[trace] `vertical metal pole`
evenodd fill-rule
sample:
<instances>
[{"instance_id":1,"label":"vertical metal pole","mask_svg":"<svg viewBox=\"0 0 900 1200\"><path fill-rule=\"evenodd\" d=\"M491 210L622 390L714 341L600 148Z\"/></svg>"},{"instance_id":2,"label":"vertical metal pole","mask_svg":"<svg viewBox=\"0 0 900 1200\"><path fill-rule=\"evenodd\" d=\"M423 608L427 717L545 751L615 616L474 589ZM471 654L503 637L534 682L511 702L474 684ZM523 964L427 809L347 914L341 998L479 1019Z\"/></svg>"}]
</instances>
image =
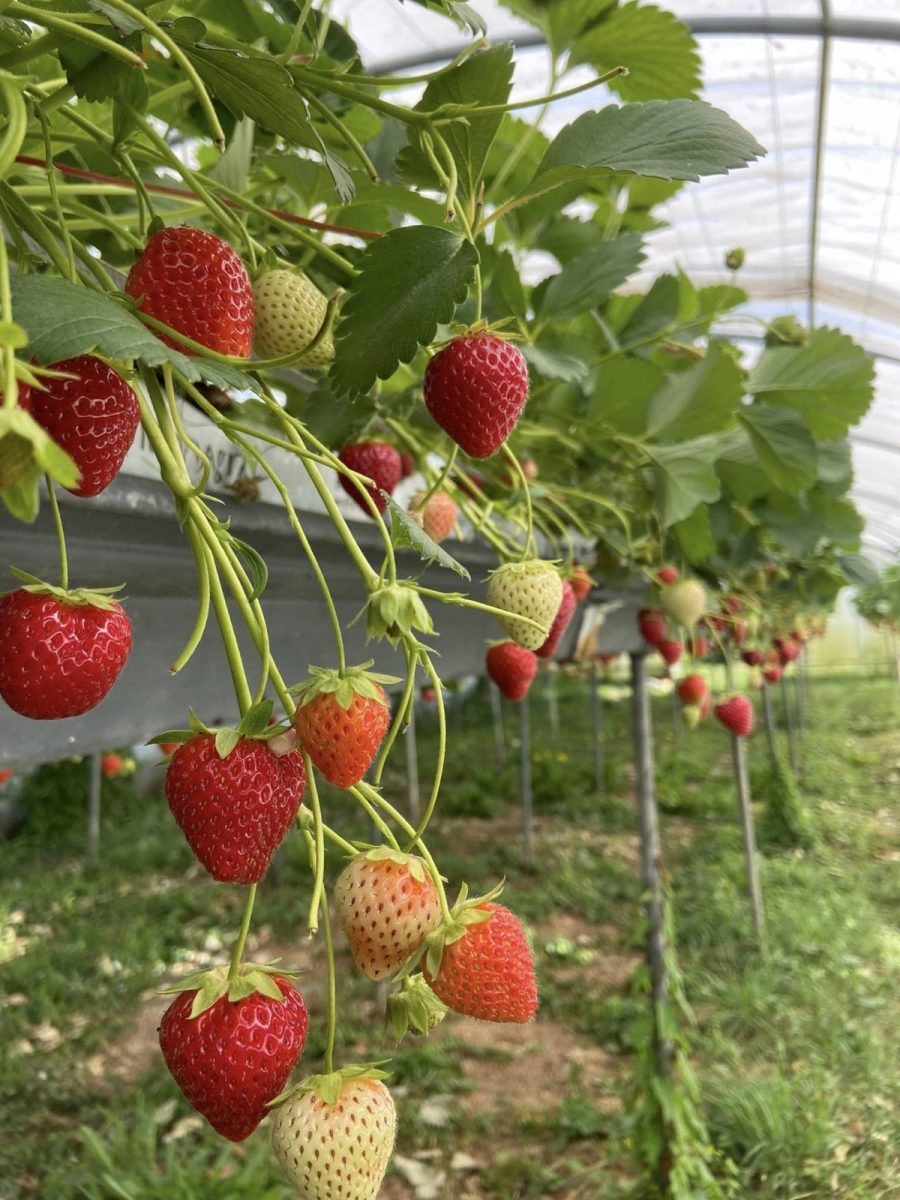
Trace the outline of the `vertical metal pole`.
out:
<instances>
[{"instance_id":1,"label":"vertical metal pole","mask_svg":"<svg viewBox=\"0 0 900 1200\"><path fill-rule=\"evenodd\" d=\"M746 758L746 747L743 738L732 735L732 753L739 809L742 826L752 921L755 934L761 949L765 952L765 931L762 896L759 876L753 812Z\"/></svg>"},{"instance_id":2,"label":"vertical metal pole","mask_svg":"<svg viewBox=\"0 0 900 1200\"><path fill-rule=\"evenodd\" d=\"M784 674L781 675L781 692L784 724L787 734L791 768L795 775L799 775L799 765L797 741L793 718L786 682Z\"/></svg>"},{"instance_id":3,"label":"vertical metal pole","mask_svg":"<svg viewBox=\"0 0 900 1200\"><path fill-rule=\"evenodd\" d=\"M101 813L102 759L101 754L93 754L90 759L89 787L87 823L87 842L88 858L91 863L96 863L99 858Z\"/></svg>"},{"instance_id":4,"label":"vertical metal pole","mask_svg":"<svg viewBox=\"0 0 900 1200\"><path fill-rule=\"evenodd\" d=\"M520 728L520 787L522 807L524 859L529 866L533 863L533 846L532 829L533 819L531 755L530 728L530 715L529 696L527 695L519 702Z\"/></svg>"},{"instance_id":5,"label":"vertical metal pole","mask_svg":"<svg viewBox=\"0 0 900 1200\"><path fill-rule=\"evenodd\" d=\"M502 770L506 767L507 759L507 753L500 693L496 684L489 680L488 685L492 715L496 761L498 769Z\"/></svg>"},{"instance_id":6,"label":"vertical metal pole","mask_svg":"<svg viewBox=\"0 0 900 1200\"><path fill-rule=\"evenodd\" d=\"M408 817L413 825L418 825L421 812L420 792L417 749L415 707L415 697L413 697L409 706L409 718L405 735L408 796Z\"/></svg>"},{"instance_id":7,"label":"vertical metal pole","mask_svg":"<svg viewBox=\"0 0 900 1200\"><path fill-rule=\"evenodd\" d=\"M682 729L681 707L677 695L673 680L673 686L670 695L670 700L671 714L673 730L676 746L680 745Z\"/></svg>"},{"instance_id":8,"label":"vertical metal pole","mask_svg":"<svg viewBox=\"0 0 900 1200\"><path fill-rule=\"evenodd\" d=\"M593 661L589 678L589 684L591 696L592 729L593 733L595 781L595 786L598 793L603 793L605 789L605 766L604 762L605 746L603 727L603 711L602 700L599 690L599 674L597 662Z\"/></svg>"},{"instance_id":9,"label":"vertical metal pole","mask_svg":"<svg viewBox=\"0 0 900 1200\"><path fill-rule=\"evenodd\" d=\"M661 870L662 866L655 783L650 703L646 687L645 655L633 652L630 656L633 703L633 734L637 783L638 818L641 847L641 880L647 920L647 955L650 969L655 1031L656 1067L658 1076L666 1077L671 1073L672 1043L664 1038L656 1024L656 1015L667 999L668 993Z\"/></svg>"},{"instance_id":10,"label":"vertical metal pole","mask_svg":"<svg viewBox=\"0 0 900 1200\"><path fill-rule=\"evenodd\" d=\"M557 668L551 661L546 668L546 692L551 739L554 743L558 740L559 730L559 712L557 678Z\"/></svg>"},{"instance_id":11,"label":"vertical metal pole","mask_svg":"<svg viewBox=\"0 0 900 1200\"><path fill-rule=\"evenodd\" d=\"M770 756L773 766L777 763L777 748L775 738L775 723L770 691L771 685L763 680L762 689L763 710L764 724Z\"/></svg>"}]
</instances>

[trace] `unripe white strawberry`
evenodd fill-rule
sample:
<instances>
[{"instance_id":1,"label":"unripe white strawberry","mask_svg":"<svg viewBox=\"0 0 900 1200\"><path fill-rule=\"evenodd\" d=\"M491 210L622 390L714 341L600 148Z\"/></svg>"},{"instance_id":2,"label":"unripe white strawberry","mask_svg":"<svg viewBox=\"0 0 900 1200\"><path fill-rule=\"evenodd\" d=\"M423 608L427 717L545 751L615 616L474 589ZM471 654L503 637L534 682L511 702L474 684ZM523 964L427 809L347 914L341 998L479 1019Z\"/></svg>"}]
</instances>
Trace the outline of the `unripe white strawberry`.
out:
<instances>
[{"instance_id":1,"label":"unripe white strawberry","mask_svg":"<svg viewBox=\"0 0 900 1200\"><path fill-rule=\"evenodd\" d=\"M703 587L697 580L684 580L662 589L659 603L671 619L684 628L692 628L706 610L706 595Z\"/></svg>"},{"instance_id":2,"label":"unripe white strawberry","mask_svg":"<svg viewBox=\"0 0 900 1200\"><path fill-rule=\"evenodd\" d=\"M456 522L458 511L457 506L449 494L443 491L437 491L427 501L422 508L422 502L426 493L419 493L410 500L410 513L428 536L437 543L441 543L450 535Z\"/></svg>"},{"instance_id":3,"label":"unripe white strawberry","mask_svg":"<svg viewBox=\"0 0 900 1200\"><path fill-rule=\"evenodd\" d=\"M264 358L276 358L302 351L317 335L325 319L327 307L326 298L303 273L282 269L276 269L266 272L258 278L254 286L255 319L254 341L257 354ZM334 358L334 348L331 331L308 355L300 355L298 365L325 366Z\"/></svg>"},{"instance_id":4,"label":"unripe white strawberry","mask_svg":"<svg viewBox=\"0 0 900 1200\"><path fill-rule=\"evenodd\" d=\"M537 650L544 642L561 603L563 590L561 577L552 566L539 560L528 560L521 563L506 564L492 573L487 590L488 603L511 614L499 620L511 639L527 649ZM518 618L527 617L543 626L543 632Z\"/></svg>"},{"instance_id":5,"label":"unripe white strawberry","mask_svg":"<svg viewBox=\"0 0 900 1200\"><path fill-rule=\"evenodd\" d=\"M314 1090L301 1090L274 1110L273 1143L277 1157L298 1192L299 1200L376 1200L393 1149L396 1127L395 1109L390 1093L379 1079L363 1076L340 1079L334 1087L328 1088L335 1076L323 1076L308 1081L317 1084Z\"/></svg>"}]
</instances>

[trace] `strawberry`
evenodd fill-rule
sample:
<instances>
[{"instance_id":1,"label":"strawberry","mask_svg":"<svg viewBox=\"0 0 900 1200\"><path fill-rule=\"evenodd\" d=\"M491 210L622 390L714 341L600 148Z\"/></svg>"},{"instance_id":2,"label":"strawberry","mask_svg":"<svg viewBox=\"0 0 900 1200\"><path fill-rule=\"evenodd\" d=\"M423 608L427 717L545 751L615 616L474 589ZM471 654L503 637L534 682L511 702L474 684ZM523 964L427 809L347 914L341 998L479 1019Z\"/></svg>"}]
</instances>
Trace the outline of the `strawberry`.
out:
<instances>
[{"instance_id":1,"label":"strawberry","mask_svg":"<svg viewBox=\"0 0 900 1200\"><path fill-rule=\"evenodd\" d=\"M400 452L401 472L401 479L405 479L411 476L416 471L416 465L413 456L407 452Z\"/></svg>"},{"instance_id":2,"label":"strawberry","mask_svg":"<svg viewBox=\"0 0 900 1200\"><path fill-rule=\"evenodd\" d=\"M14 775L14 771L9 769L4 770L0 770L0 786L9 780Z\"/></svg>"},{"instance_id":3,"label":"strawberry","mask_svg":"<svg viewBox=\"0 0 900 1200\"><path fill-rule=\"evenodd\" d=\"M45 390L31 389L31 411L36 421L73 459L81 473L78 485L67 490L80 497L93 497L104 491L117 475L134 439L140 419L139 402L133 390L106 362L94 356L84 355L51 364L53 370L71 374L73 378L44 378Z\"/></svg>"},{"instance_id":4,"label":"strawberry","mask_svg":"<svg viewBox=\"0 0 900 1200\"><path fill-rule=\"evenodd\" d=\"M297 354L296 366L325 366L334 358L334 346L330 330L318 345L307 354L301 353L316 337L325 320L328 305L325 297L306 275L299 271L278 269L265 272L257 280L253 289L255 320L253 335L257 354L263 358L278 358L291 354Z\"/></svg>"},{"instance_id":5,"label":"strawberry","mask_svg":"<svg viewBox=\"0 0 900 1200\"><path fill-rule=\"evenodd\" d=\"M21 715L37 720L58 719L80 715L99 705L111 689L131 652L132 625L123 608L103 591L64 591L19 573L29 583L0 597L0 695L10 708Z\"/></svg>"},{"instance_id":6,"label":"strawberry","mask_svg":"<svg viewBox=\"0 0 900 1200\"><path fill-rule=\"evenodd\" d=\"M180 743L175 741L168 741L157 743L159 751L165 756L168 756L178 749Z\"/></svg>"},{"instance_id":7,"label":"strawberry","mask_svg":"<svg viewBox=\"0 0 900 1200\"><path fill-rule=\"evenodd\" d=\"M715 706L714 711L717 718L727 729L735 735L741 737L747 736L752 732L754 721L754 711L752 703L749 698L741 694L735 694L726 698Z\"/></svg>"},{"instance_id":8,"label":"strawberry","mask_svg":"<svg viewBox=\"0 0 900 1200\"><path fill-rule=\"evenodd\" d=\"M571 585L568 581L564 580L562 584L562 596L559 607L551 625L546 640L534 651L539 658L551 658L556 651L573 615L576 605L575 595Z\"/></svg>"},{"instance_id":9,"label":"strawberry","mask_svg":"<svg viewBox=\"0 0 900 1200\"><path fill-rule=\"evenodd\" d=\"M760 649L746 649L741 652L741 657L744 663L751 667L755 667L762 666L766 660L766 656L764 651Z\"/></svg>"},{"instance_id":10,"label":"strawberry","mask_svg":"<svg viewBox=\"0 0 900 1200\"><path fill-rule=\"evenodd\" d=\"M374 485L360 487L344 473L339 474L341 485L367 515L371 515L369 506L366 502L363 493L370 497L379 513L384 513L388 503L380 491L392 493L401 477L400 455L396 448L386 443L374 442L364 442L344 447L339 454L339 460L349 469L370 478Z\"/></svg>"},{"instance_id":11,"label":"strawberry","mask_svg":"<svg viewBox=\"0 0 900 1200\"><path fill-rule=\"evenodd\" d=\"M436 693L433 688L426 686L421 688L421 696L422 700L428 703L435 701L436 697Z\"/></svg>"},{"instance_id":12,"label":"strawberry","mask_svg":"<svg viewBox=\"0 0 900 1200\"><path fill-rule=\"evenodd\" d=\"M436 543L442 543L451 533L457 520L458 510L456 504L446 491L437 491L422 505L426 492L419 493L410 500L410 513L421 525L425 533Z\"/></svg>"},{"instance_id":13,"label":"strawberry","mask_svg":"<svg viewBox=\"0 0 900 1200\"><path fill-rule=\"evenodd\" d=\"M702 586L697 580L682 580L666 587L661 591L660 604L669 617L679 625L685 628L693 627L703 614L706 607L706 595Z\"/></svg>"},{"instance_id":14,"label":"strawberry","mask_svg":"<svg viewBox=\"0 0 900 1200\"><path fill-rule=\"evenodd\" d=\"M619 657L619 653L602 653L597 656L598 659L604 667L608 667Z\"/></svg>"},{"instance_id":15,"label":"strawberry","mask_svg":"<svg viewBox=\"0 0 900 1200\"><path fill-rule=\"evenodd\" d=\"M709 643L707 639L699 635L694 635L691 644L691 651L692 657L698 660L703 658L709 653Z\"/></svg>"},{"instance_id":16,"label":"strawberry","mask_svg":"<svg viewBox=\"0 0 900 1200\"><path fill-rule=\"evenodd\" d=\"M658 646L666 637L666 622L664 614L659 609L641 609L638 615L638 627L642 637L650 646Z\"/></svg>"},{"instance_id":17,"label":"strawberry","mask_svg":"<svg viewBox=\"0 0 900 1200\"><path fill-rule=\"evenodd\" d=\"M523 647L536 651L546 640L561 603L563 592L562 581L556 570L548 564L535 559L523 562L505 564L492 573L488 584L487 599L489 604L510 614L500 620L509 637ZM522 621L520 617L527 617L543 626L541 630Z\"/></svg>"},{"instance_id":18,"label":"strawberry","mask_svg":"<svg viewBox=\"0 0 900 1200\"><path fill-rule=\"evenodd\" d=\"M280 1093L303 1050L309 1021L303 997L286 977L272 974L270 969L243 966L237 978L229 984L224 968L184 982L184 988L164 1013L159 1028L160 1045L167 1066L185 1097L222 1136L236 1142L246 1139L267 1115L267 1104Z\"/></svg>"},{"instance_id":19,"label":"strawberry","mask_svg":"<svg viewBox=\"0 0 900 1200\"><path fill-rule=\"evenodd\" d=\"M379 846L354 858L337 879L334 889L335 908L357 966L369 979L380 980L390 975L413 955L422 945L426 937L441 923L441 911L436 889L421 859Z\"/></svg>"},{"instance_id":20,"label":"strawberry","mask_svg":"<svg viewBox=\"0 0 900 1200\"><path fill-rule=\"evenodd\" d=\"M213 878L221 882L256 883L264 876L274 854L296 816L304 795L306 776L302 756L296 751L278 756L263 739L237 735L222 743L221 733L201 732L189 737L174 754L166 770L165 791L171 811L195 855Z\"/></svg>"},{"instance_id":21,"label":"strawberry","mask_svg":"<svg viewBox=\"0 0 900 1200\"><path fill-rule=\"evenodd\" d=\"M349 788L361 780L373 761L390 723L390 707L382 683L397 682L393 677L374 675L368 672L369 663L340 672L310 666L311 678L294 690L300 700L293 719L299 742L323 776L336 787Z\"/></svg>"},{"instance_id":22,"label":"strawberry","mask_svg":"<svg viewBox=\"0 0 900 1200\"><path fill-rule=\"evenodd\" d=\"M328 1076L312 1076L290 1092L273 1113L273 1143L276 1155L297 1192L297 1200L376 1200L392 1153L396 1130L396 1116L393 1101L378 1071L362 1068L345 1068Z\"/></svg>"},{"instance_id":23,"label":"strawberry","mask_svg":"<svg viewBox=\"0 0 900 1200\"><path fill-rule=\"evenodd\" d=\"M801 645L790 638L784 637L777 637L772 640L778 655L781 666L785 666L797 659L802 649Z\"/></svg>"},{"instance_id":24,"label":"strawberry","mask_svg":"<svg viewBox=\"0 0 900 1200\"><path fill-rule=\"evenodd\" d=\"M709 627L721 634L727 631L728 625L727 619L719 614L708 614L705 620Z\"/></svg>"},{"instance_id":25,"label":"strawberry","mask_svg":"<svg viewBox=\"0 0 900 1200\"><path fill-rule=\"evenodd\" d=\"M656 582L661 585L670 585L676 583L679 578L679 572L673 565L666 565L658 570L656 574Z\"/></svg>"},{"instance_id":26,"label":"strawberry","mask_svg":"<svg viewBox=\"0 0 900 1200\"><path fill-rule=\"evenodd\" d=\"M432 417L467 454L478 459L490 457L499 449L515 425L526 403L529 385L527 364L520 350L509 341L484 332L456 338L431 359L426 369L424 381L425 404Z\"/></svg>"},{"instance_id":27,"label":"strawberry","mask_svg":"<svg viewBox=\"0 0 900 1200\"><path fill-rule=\"evenodd\" d=\"M783 667L778 663L770 663L763 671L763 676L767 683L774 684L778 683L781 679L783 674Z\"/></svg>"},{"instance_id":28,"label":"strawberry","mask_svg":"<svg viewBox=\"0 0 900 1200\"><path fill-rule=\"evenodd\" d=\"M101 770L104 776L108 778L115 778L121 773L122 769L123 761L120 755L113 753L102 756L101 761Z\"/></svg>"},{"instance_id":29,"label":"strawberry","mask_svg":"<svg viewBox=\"0 0 900 1200\"><path fill-rule=\"evenodd\" d=\"M569 578L569 583L575 596L576 603L580 603L589 593L594 585L594 581L589 574L583 564L577 562L573 564Z\"/></svg>"},{"instance_id":30,"label":"strawberry","mask_svg":"<svg viewBox=\"0 0 900 1200\"><path fill-rule=\"evenodd\" d=\"M742 611L743 607L743 603L740 598L734 595L728 595L723 598L721 607L723 612L730 615L734 615Z\"/></svg>"},{"instance_id":31,"label":"strawberry","mask_svg":"<svg viewBox=\"0 0 900 1200\"><path fill-rule=\"evenodd\" d=\"M800 626L792 628L790 637L793 641L802 645L808 640L810 635L808 630L805 628Z\"/></svg>"},{"instance_id":32,"label":"strawberry","mask_svg":"<svg viewBox=\"0 0 900 1200\"><path fill-rule=\"evenodd\" d=\"M732 622L731 633L732 638L737 644L741 644L746 640L748 632L748 623L743 620L736 620Z\"/></svg>"},{"instance_id":33,"label":"strawberry","mask_svg":"<svg viewBox=\"0 0 900 1200\"><path fill-rule=\"evenodd\" d=\"M695 674L684 677L677 686L676 690L680 703L685 706L692 705L701 705L709 692L707 683L703 676Z\"/></svg>"},{"instance_id":34,"label":"strawberry","mask_svg":"<svg viewBox=\"0 0 900 1200\"><path fill-rule=\"evenodd\" d=\"M512 641L504 641L490 645L486 653L486 667L488 675L508 700L517 701L522 700L529 690L538 668L538 663L536 654Z\"/></svg>"},{"instance_id":35,"label":"strawberry","mask_svg":"<svg viewBox=\"0 0 900 1200\"><path fill-rule=\"evenodd\" d=\"M253 288L243 262L230 245L215 235L190 226L175 226L154 233L127 276L125 292L138 301L138 309L196 342L218 353L246 359L250 354L254 320ZM194 352L164 335L160 335L163 341L188 355Z\"/></svg>"},{"instance_id":36,"label":"strawberry","mask_svg":"<svg viewBox=\"0 0 900 1200\"><path fill-rule=\"evenodd\" d=\"M658 643L656 648L667 664L671 666L675 664L681 659L683 651L683 646L680 640L665 638Z\"/></svg>"},{"instance_id":37,"label":"strawberry","mask_svg":"<svg viewBox=\"0 0 900 1200\"><path fill-rule=\"evenodd\" d=\"M448 930L445 926L432 936L423 971L424 977L440 1000L455 1012L487 1021L511 1023L526 1023L535 1015L538 1002L533 958L523 928L515 915L503 905L488 901L470 903L453 912L459 924Z\"/></svg>"}]
</instances>

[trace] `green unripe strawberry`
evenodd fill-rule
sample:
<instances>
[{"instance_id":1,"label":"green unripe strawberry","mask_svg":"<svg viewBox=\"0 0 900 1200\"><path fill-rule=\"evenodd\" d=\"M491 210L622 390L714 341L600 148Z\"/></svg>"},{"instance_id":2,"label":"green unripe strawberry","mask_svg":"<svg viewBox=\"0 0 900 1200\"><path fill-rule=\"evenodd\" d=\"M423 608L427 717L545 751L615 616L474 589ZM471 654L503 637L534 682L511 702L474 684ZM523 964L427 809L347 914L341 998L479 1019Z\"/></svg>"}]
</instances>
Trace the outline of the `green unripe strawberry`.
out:
<instances>
[{"instance_id":1,"label":"green unripe strawberry","mask_svg":"<svg viewBox=\"0 0 900 1200\"><path fill-rule=\"evenodd\" d=\"M299 355L297 364L311 366L326 366L334 357L334 348L331 332L307 355L300 353L317 335L326 317L327 299L303 273L289 270L277 269L266 272L258 278L254 286L255 317L254 340L257 354L264 358L276 358L295 353Z\"/></svg>"},{"instance_id":2,"label":"green unripe strawberry","mask_svg":"<svg viewBox=\"0 0 900 1200\"><path fill-rule=\"evenodd\" d=\"M488 604L510 613L508 617L499 619L509 637L518 644L530 650L537 650L544 642L561 603L563 590L562 580L552 565L538 560L530 560L520 563L506 564L492 573L487 590ZM540 624L541 630L519 618L525 617Z\"/></svg>"},{"instance_id":3,"label":"green unripe strawberry","mask_svg":"<svg viewBox=\"0 0 900 1200\"><path fill-rule=\"evenodd\" d=\"M675 623L684 628L692 628L706 610L706 595L703 587L697 580L683 580L663 589L660 598L660 604L667 614Z\"/></svg>"}]
</instances>

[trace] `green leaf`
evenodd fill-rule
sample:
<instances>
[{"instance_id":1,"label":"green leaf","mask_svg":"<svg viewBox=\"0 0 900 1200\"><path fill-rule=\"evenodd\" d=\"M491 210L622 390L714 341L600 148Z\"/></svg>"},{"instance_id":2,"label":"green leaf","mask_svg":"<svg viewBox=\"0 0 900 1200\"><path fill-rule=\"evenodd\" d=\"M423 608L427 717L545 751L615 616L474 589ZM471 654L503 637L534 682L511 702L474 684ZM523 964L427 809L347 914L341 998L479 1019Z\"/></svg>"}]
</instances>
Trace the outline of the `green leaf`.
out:
<instances>
[{"instance_id":1,"label":"green leaf","mask_svg":"<svg viewBox=\"0 0 900 1200\"><path fill-rule=\"evenodd\" d=\"M143 26L138 21L102 0L86 0L89 9L103 14L107 17L120 38L124 38L131 34L142 32Z\"/></svg>"},{"instance_id":2,"label":"green leaf","mask_svg":"<svg viewBox=\"0 0 900 1200\"><path fill-rule=\"evenodd\" d=\"M716 544L712 533L708 507L698 506L688 517L676 523L673 527L673 532L687 560L692 563L699 564L710 558L716 551Z\"/></svg>"},{"instance_id":3,"label":"green leaf","mask_svg":"<svg viewBox=\"0 0 900 1200\"><path fill-rule=\"evenodd\" d=\"M249 118L244 117L237 122L226 150L208 172L210 177L236 192L243 193L247 187L253 155L255 125Z\"/></svg>"},{"instance_id":4,"label":"green leaf","mask_svg":"<svg viewBox=\"0 0 900 1200\"><path fill-rule=\"evenodd\" d=\"M482 36L487 33L487 28L481 16L467 3L462 0L414 0L421 6L449 17L460 27L469 29L473 35Z\"/></svg>"},{"instance_id":5,"label":"green leaf","mask_svg":"<svg viewBox=\"0 0 900 1200\"><path fill-rule=\"evenodd\" d=\"M449 230L427 226L398 228L370 244L360 261L360 273L352 284L337 331L336 356L329 376L338 395L365 394L377 378L387 379L400 364L411 362L419 346L432 342L439 323L449 323L457 306L464 299L473 278L478 257L473 245Z\"/></svg>"},{"instance_id":6,"label":"green leaf","mask_svg":"<svg viewBox=\"0 0 900 1200\"><path fill-rule=\"evenodd\" d=\"M251 578L252 590L248 598L251 603L258 599L264 593L268 580L268 567L261 555L250 545L229 534L228 542L237 552Z\"/></svg>"},{"instance_id":7,"label":"green leaf","mask_svg":"<svg viewBox=\"0 0 900 1200\"><path fill-rule=\"evenodd\" d=\"M707 437L673 445L645 444L645 449L654 465L656 499L660 523L666 528L689 517L698 505L712 503L720 497L720 484L713 467L715 456L715 439Z\"/></svg>"},{"instance_id":8,"label":"green leaf","mask_svg":"<svg viewBox=\"0 0 900 1200\"><path fill-rule=\"evenodd\" d=\"M39 513L39 487L42 474L40 468L35 466L31 468L15 483L0 491L0 498L13 519L29 524L33 523Z\"/></svg>"},{"instance_id":9,"label":"green leaf","mask_svg":"<svg viewBox=\"0 0 900 1200\"><path fill-rule=\"evenodd\" d=\"M12 295L15 317L29 335L29 352L41 362L49 363L96 351L112 359L137 359L153 367L169 362L190 381L207 381L223 389L258 389L251 376L224 364L212 363L200 356L189 357L167 346L143 325L124 305L83 285L53 276L32 274L12 276Z\"/></svg>"},{"instance_id":10,"label":"green leaf","mask_svg":"<svg viewBox=\"0 0 900 1200\"><path fill-rule=\"evenodd\" d=\"M762 468L748 432L743 426L737 426L725 432L719 440L719 450L715 468L731 496L741 503L749 503L767 494L772 488L772 480Z\"/></svg>"},{"instance_id":11,"label":"green leaf","mask_svg":"<svg viewBox=\"0 0 900 1200\"><path fill-rule=\"evenodd\" d=\"M563 319L578 315L596 306L636 271L645 257L640 236L636 234L626 234L610 241L603 242L568 264L560 273L551 278L543 296L539 314L544 319Z\"/></svg>"},{"instance_id":12,"label":"green leaf","mask_svg":"<svg viewBox=\"0 0 900 1200\"><path fill-rule=\"evenodd\" d=\"M787 492L803 492L815 481L817 472L817 455L816 444L802 417L794 411L763 404L754 404L741 409L739 419L747 430L760 463L775 485Z\"/></svg>"},{"instance_id":13,"label":"green leaf","mask_svg":"<svg viewBox=\"0 0 900 1200\"><path fill-rule=\"evenodd\" d=\"M838 561L848 581L852 584L864 587L878 585L880 577L877 569L867 557L861 554L853 553L838 555Z\"/></svg>"},{"instance_id":14,"label":"green leaf","mask_svg":"<svg viewBox=\"0 0 900 1200\"><path fill-rule=\"evenodd\" d=\"M237 729L231 728L224 728L218 730L215 735L215 748L219 758L224 759L228 757L241 740L241 736Z\"/></svg>"},{"instance_id":15,"label":"green leaf","mask_svg":"<svg viewBox=\"0 0 900 1200\"><path fill-rule=\"evenodd\" d=\"M381 492L387 499L391 522L391 536L394 547L408 547L415 550L425 562L434 562L453 571L465 579L471 578L470 573L437 543L410 517L409 513L398 505L386 492Z\"/></svg>"},{"instance_id":16,"label":"green leaf","mask_svg":"<svg viewBox=\"0 0 900 1200\"><path fill-rule=\"evenodd\" d=\"M837 440L819 441L817 445L818 459L818 481L827 486L841 492L848 490L853 480L853 469L850 439L843 438Z\"/></svg>"},{"instance_id":17,"label":"green leaf","mask_svg":"<svg viewBox=\"0 0 900 1200\"><path fill-rule=\"evenodd\" d=\"M743 396L743 388L740 370L734 360L720 350L716 343L711 343L707 355L688 369L669 376L666 382L653 398L648 411L648 434L655 439L662 437L668 442L683 442L725 429L730 424Z\"/></svg>"},{"instance_id":18,"label":"green leaf","mask_svg":"<svg viewBox=\"0 0 900 1200\"><path fill-rule=\"evenodd\" d=\"M503 113L478 116L478 107L504 105L509 98L513 66L512 62L513 48L510 43L502 43L474 55L430 82L416 107L417 111L434 111L444 105L472 105L472 114L443 125L439 129L447 143L456 165L460 196L470 197L476 194L489 152L502 120ZM419 145L417 132L412 127L409 132L411 143L398 157L397 168L402 176L414 183L435 187L435 174Z\"/></svg>"},{"instance_id":19,"label":"green leaf","mask_svg":"<svg viewBox=\"0 0 900 1200\"><path fill-rule=\"evenodd\" d=\"M702 101L670 100L607 107L598 111L586 112L561 130L546 151L533 180L521 196L532 196L569 181L588 181L593 175L619 172L672 180L693 180L743 167L766 153L753 137L728 115Z\"/></svg>"},{"instance_id":20,"label":"green leaf","mask_svg":"<svg viewBox=\"0 0 900 1200\"><path fill-rule=\"evenodd\" d=\"M606 424L616 431L632 436L640 436L646 431L648 409L652 398L664 380L663 372L655 365L642 359L627 357L617 357L599 365L594 371L594 393L588 405L588 418L591 424Z\"/></svg>"},{"instance_id":21,"label":"green leaf","mask_svg":"<svg viewBox=\"0 0 900 1200\"><path fill-rule=\"evenodd\" d=\"M273 700L264 700L252 706L244 716L237 727L240 734L247 737L254 737L263 732L267 727L272 713L273 705Z\"/></svg>"},{"instance_id":22,"label":"green leaf","mask_svg":"<svg viewBox=\"0 0 900 1200\"><path fill-rule=\"evenodd\" d=\"M589 368L583 359L563 352L537 345L523 344L520 348L529 365L546 378L556 379L575 384L584 384L589 375Z\"/></svg>"},{"instance_id":23,"label":"green leaf","mask_svg":"<svg viewBox=\"0 0 900 1200\"><path fill-rule=\"evenodd\" d=\"M623 347L635 346L639 353L643 351L638 344L648 343L663 330L675 324L678 318L681 302L681 290L678 277L666 274L657 278L647 293L639 299L619 333L619 339Z\"/></svg>"},{"instance_id":24,"label":"green leaf","mask_svg":"<svg viewBox=\"0 0 900 1200\"><path fill-rule=\"evenodd\" d=\"M499 296L506 310L513 315L525 319L528 311L528 301L518 268L509 250L505 249L496 254L496 262L491 281L491 287Z\"/></svg>"},{"instance_id":25,"label":"green leaf","mask_svg":"<svg viewBox=\"0 0 900 1200\"><path fill-rule=\"evenodd\" d=\"M873 397L874 362L864 349L838 330L822 327L813 331L806 347L779 346L765 350L751 373L747 390L765 399L767 403L791 407L801 413L814 437L825 439L841 438L867 412Z\"/></svg>"},{"instance_id":26,"label":"green leaf","mask_svg":"<svg viewBox=\"0 0 900 1200\"><path fill-rule=\"evenodd\" d=\"M613 10L605 20L593 26L575 42L570 54L569 64L588 63L600 74L620 65L628 68L628 74L610 81L608 86L625 100L638 101L661 99L692 98L698 93L701 83L701 61L696 42L688 27L670 13L653 6L629 2Z\"/></svg>"},{"instance_id":27,"label":"green leaf","mask_svg":"<svg viewBox=\"0 0 900 1200\"><path fill-rule=\"evenodd\" d=\"M141 80L146 73L86 43L73 39L63 41L58 53L69 83L79 98L98 103L116 97L122 98L131 94L131 86L135 78ZM141 35L132 35L122 41L122 45L136 52L141 50ZM148 87L144 80L144 91Z\"/></svg>"}]
</instances>

